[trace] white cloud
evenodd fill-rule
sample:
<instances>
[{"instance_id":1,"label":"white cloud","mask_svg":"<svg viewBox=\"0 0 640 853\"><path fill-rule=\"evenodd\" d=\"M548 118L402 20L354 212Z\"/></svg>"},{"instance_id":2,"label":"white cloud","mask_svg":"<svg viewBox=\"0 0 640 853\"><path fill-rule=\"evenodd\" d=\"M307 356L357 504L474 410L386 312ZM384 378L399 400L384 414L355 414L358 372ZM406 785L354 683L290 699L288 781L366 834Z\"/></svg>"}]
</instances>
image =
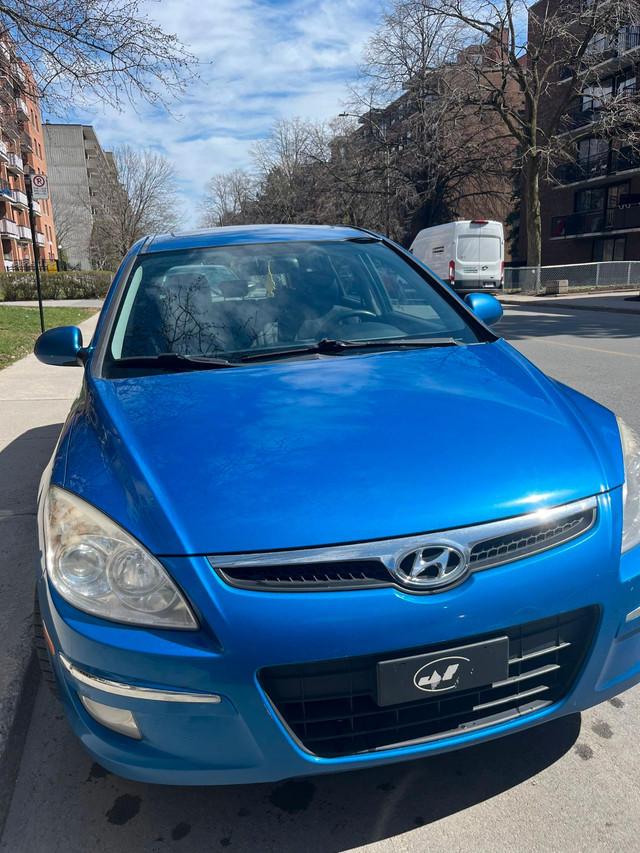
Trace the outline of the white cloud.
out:
<instances>
[{"instance_id":1,"label":"white cloud","mask_svg":"<svg viewBox=\"0 0 640 853\"><path fill-rule=\"evenodd\" d=\"M213 174L249 166L251 142L264 136L275 119L297 116L321 120L330 118L341 111L348 83L354 76L364 42L369 35L383 6L383 0L220 0L197 2L190 0L165 0L145 6L148 15L168 33L175 33L201 61L199 80L193 82L172 111L179 120L140 104L137 112L128 105L121 114L111 111L74 114L74 121L93 125L105 150L126 142L136 146L151 147L166 154L174 163L192 211L200 199L202 184Z\"/></svg>"}]
</instances>

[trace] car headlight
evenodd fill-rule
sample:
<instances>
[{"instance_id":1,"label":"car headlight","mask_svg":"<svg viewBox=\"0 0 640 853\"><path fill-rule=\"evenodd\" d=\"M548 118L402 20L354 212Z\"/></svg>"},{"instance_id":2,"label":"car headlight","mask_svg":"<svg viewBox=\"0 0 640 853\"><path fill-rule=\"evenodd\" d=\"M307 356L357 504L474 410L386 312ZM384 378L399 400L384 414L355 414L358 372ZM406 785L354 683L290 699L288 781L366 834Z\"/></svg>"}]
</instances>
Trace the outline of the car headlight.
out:
<instances>
[{"instance_id":1,"label":"car headlight","mask_svg":"<svg viewBox=\"0 0 640 853\"><path fill-rule=\"evenodd\" d=\"M161 564L139 542L107 516L79 497L53 485L47 494L45 509L46 567L50 581L59 594L76 608L104 619L137 625L197 631L199 626L188 604Z\"/></svg>"},{"instance_id":2,"label":"car headlight","mask_svg":"<svg viewBox=\"0 0 640 853\"><path fill-rule=\"evenodd\" d=\"M622 552L627 551L640 543L640 437L626 424L618 418L624 460L625 482L623 488L623 519Z\"/></svg>"}]
</instances>

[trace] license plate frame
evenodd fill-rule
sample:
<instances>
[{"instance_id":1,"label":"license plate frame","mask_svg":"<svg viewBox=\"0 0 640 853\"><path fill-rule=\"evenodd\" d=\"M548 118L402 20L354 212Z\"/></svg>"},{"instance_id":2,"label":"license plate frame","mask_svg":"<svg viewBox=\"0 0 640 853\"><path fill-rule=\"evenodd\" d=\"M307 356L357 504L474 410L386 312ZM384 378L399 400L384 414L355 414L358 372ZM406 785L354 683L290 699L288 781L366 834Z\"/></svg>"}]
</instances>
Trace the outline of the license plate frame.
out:
<instances>
[{"instance_id":1,"label":"license plate frame","mask_svg":"<svg viewBox=\"0 0 640 853\"><path fill-rule=\"evenodd\" d=\"M378 662L376 670L377 682L377 704L382 707L432 698L438 698L486 685L490 686L508 678L509 658L509 639L505 635L480 642L444 649L434 652Z\"/></svg>"}]
</instances>

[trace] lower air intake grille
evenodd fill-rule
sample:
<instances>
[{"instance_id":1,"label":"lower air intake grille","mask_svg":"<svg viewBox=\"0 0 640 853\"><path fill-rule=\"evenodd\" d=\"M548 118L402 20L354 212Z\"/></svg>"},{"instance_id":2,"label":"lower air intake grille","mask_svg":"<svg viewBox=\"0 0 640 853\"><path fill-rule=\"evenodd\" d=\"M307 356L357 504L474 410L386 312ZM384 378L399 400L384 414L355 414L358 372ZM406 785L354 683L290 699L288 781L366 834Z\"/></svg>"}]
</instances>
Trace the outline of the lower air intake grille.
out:
<instances>
[{"instance_id":1,"label":"lower air intake grille","mask_svg":"<svg viewBox=\"0 0 640 853\"><path fill-rule=\"evenodd\" d=\"M520 717L555 703L568 692L589 648L598 617L598 607L584 609L484 635L465 638L442 644L361 657L264 668L259 674L260 683L293 737L309 752L320 757L339 757L453 736ZM509 678L505 681L469 690L434 696L403 704L381 707L375 702L377 662L440 651L505 635L509 638Z\"/></svg>"}]
</instances>

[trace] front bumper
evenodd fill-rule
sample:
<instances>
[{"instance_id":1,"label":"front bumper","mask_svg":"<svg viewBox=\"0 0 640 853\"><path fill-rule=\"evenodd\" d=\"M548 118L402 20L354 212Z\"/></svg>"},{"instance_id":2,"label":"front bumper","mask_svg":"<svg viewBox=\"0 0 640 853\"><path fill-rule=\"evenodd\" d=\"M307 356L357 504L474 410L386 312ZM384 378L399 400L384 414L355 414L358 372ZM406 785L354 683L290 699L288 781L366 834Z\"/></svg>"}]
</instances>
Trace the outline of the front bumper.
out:
<instances>
[{"instance_id":1,"label":"front bumper","mask_svg":"<svg viewBox=\"0 0 640 853\"><path fill-rule=\"evenodd\" d=\"M615 548L620 536L613 521L610 494L599 498L599 521L586 535L562 547L473 575L457 588L428 597L392 589L311 593L266 593L228 588L203 558L168 558L163 561L192 602L199 602L200 632L156 631L104 622L75 610L51 591L43 576L40 582L41 611L54 649L53 665L71 726L95 759L113 772L133 779L172 784L227 784L261 782L395 762L454 749L513 732L596 704L640 682L640 547L620 557ZM507 629L577 611L592 613L592 636L585 638L583 653L567 686L549 705L527 704L523 713L444 736L415 738L402 743L331 757L314 754L291 729L265 693L263 673L319 661L341 661L371 657L389 658L400 652L436 647L456 648L471 638L502 635ZM132 712L142 737L138 741L103 726L88 713L80 697Z\"/></svg>"}]
</instances>

